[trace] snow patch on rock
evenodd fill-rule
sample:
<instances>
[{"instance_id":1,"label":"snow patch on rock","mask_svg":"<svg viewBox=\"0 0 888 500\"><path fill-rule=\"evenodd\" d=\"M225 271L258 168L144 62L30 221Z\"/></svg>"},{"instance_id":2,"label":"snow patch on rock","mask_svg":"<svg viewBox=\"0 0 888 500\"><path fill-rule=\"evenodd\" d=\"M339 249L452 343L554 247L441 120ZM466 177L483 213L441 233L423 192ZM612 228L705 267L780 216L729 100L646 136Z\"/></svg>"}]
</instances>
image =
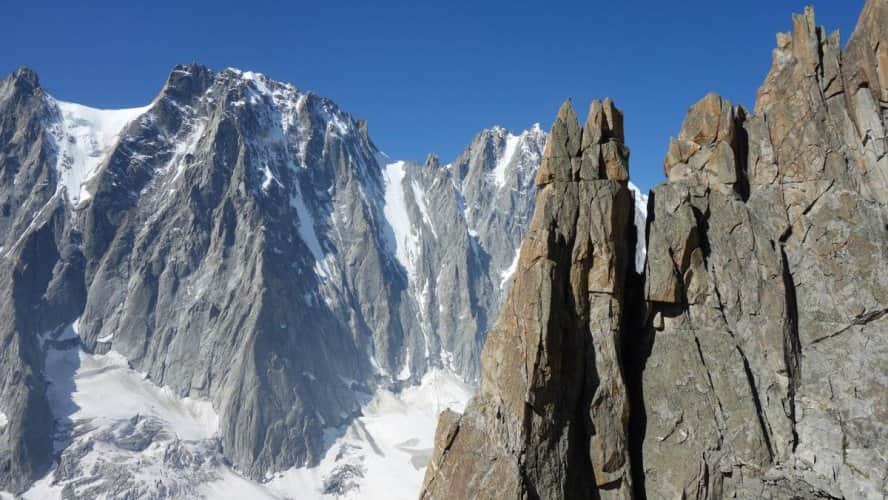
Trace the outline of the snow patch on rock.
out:
<instances>
[{"instance_id":1,"label":"snow patch on rock","mask_svg":"<svg viewBox=\"0 0 888 500\"><path fill-rule=\"evenodd\" d=\"M383 170L383 178L385 187L384 198L384 215L394 235L395 254L397 259L411 277L415 274L414 260L418 253L418 236L412 227L407 206L404 187L404 180L407 163L403 161L386 164Z\"/></svg>"},{"instance_id":2,"label":"snow patch on rock","mask_svg":"<svg viewBox=\"0 0 888 500\"><path fill-rule=\"evenodd\" d=\"M148 416L162 420L165 428L183 440L199 440L212 438L217 433L219 420L209 401L179 397L169 388L157 386L142 374L130 368L125 357L114 351L101 355L88 354L77 347L66 349L47 349L46 376L49 383L47 395L55 419L66 418L72 421L89 420L96 426L106 425L122 419L129 419L136 415Z\"/></svg>"},{"instance_id":3,"label":"snow patch on rock","mask_svg":"<svg viewBox=\"0 0 888 500\"><path fill-rule=\"evenodd\" d=\"M331 445L318 467L294 469L273 475L261 487L232 473L222 474L219 480L202 485L202 494L214 498L286 498L296 494L301 499L402 499L415 498L419 491L434 444L434 435L440 413L447 408L461 412L473 393L473 389L453 373L437 370L427 374L419 385L406 388L398 393L380 389L362 408L362 416L343 429L330 430L327 437Z\"/></svg>"},{"instance_id":4,"label":"snow patch on rock","mask_svg":"<svg viewBox=\"0 0 888 500\"><path fill-rule=\"evenodd\" d=\"M108 110L94 108L50 98L50 102L58 108L59 120L49 128L58 150L56 168L59 174L59 189L66 188L69 199L75 204L88 200L91 195L82 185L97 172L99 165L116 143L125 126L149 110L150 105L137 108Z\"/></svg>"},{"instance_id":5,"label":"snow patch on rock","mask_svg":"<svg viewBox=\"0 0 888 500\"><path fill-rule=\"evenodd\" d=\"M642 193L640 189L630 181L628 186L633 195L634 201L634 222L637 233L637 237L635 257L635 271L642 274L646 261L646 229L647 213L648 195Z\"/></svg>"},{"instance_id":6,"label":"snow patch on rock","mask_svg":"<svg viewBox=\"0 0 888 500\"><path fill-rule=\"evenodd\" d=\"M293 194L290 199L291 206L296 209L298 218L298 232L300 237L309 249L315 260L315 271L317 275L323 279L331 275L329 267L322 247L315 228L315 221L310 210L305 202L303 194L297 180L293 185Z\"/></svg>"},{"instance_id":7,"label":"snow patch on rock","mask_svg":"<svg viewBox=\"0 0 888 500\"><path fill-rule=\"evenodd\" d=\"M504 150L502 154L498 159L492 174L495 182L498 188L505 187L507 180L507 167L512 163L519 145L526 134L526 131L523 135L517 136L510 133L506 134Z\"/></svg>"},{"instance_id":8,"label":"snow patch on rock","mask_svg":"<svg viewBox=\"0 0 888 500\"><path fill-rule=\"evenodd\" d=\"M194 489L200 484L217 478L226 467L218 441L219 418L209 401L178 396L171 389L157 386L144 375L132 369L124 357L113 351L103 355L89 354L81 349L78 339L78 321L56 334L43 336L41 340L46 357L44 376L48 383L46 394L55 423L54 444L58 462L22 496L26 499L52 499L73 495L79 498L120 496L141 497L157 497L161 496L194 497Z\"/></svg>"},{"instance_id":9,"label":"snow patch on rock","mask_svg":"<svg viewBox=\"0 0 888 500\"><path fill-rule=\"evenodd\" d=\"M425 192L419 184L415 180L411 183L414 199L419 209L425 223L433 234L434 238L438 239L438 236L431 218L429 214L427 205L425 201Z\"/></svg>"},{"instance_id":10,"label":"snow patch on rock","mask_svg":"<svg viewBox=\"0 0 888 500\"><path fill-rule=\"evenodd\" d=\"M517 269L518 264L520 255L520 245L516 250L512 263L501 273L501 277L500 288L505 289L508 284L510 279L514 274Z\"/></svg>"}]
</instances>

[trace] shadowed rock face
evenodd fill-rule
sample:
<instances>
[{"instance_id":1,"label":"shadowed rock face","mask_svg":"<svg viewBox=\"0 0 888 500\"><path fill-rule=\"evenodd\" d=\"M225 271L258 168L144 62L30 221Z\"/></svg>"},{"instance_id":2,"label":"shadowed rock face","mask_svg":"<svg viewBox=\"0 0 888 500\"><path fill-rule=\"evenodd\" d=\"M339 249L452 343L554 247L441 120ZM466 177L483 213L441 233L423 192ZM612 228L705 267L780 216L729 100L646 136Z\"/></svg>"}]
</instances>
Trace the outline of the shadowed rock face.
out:
<instances>
[{"instance_id":1,"label":"shadowed rock face","mask_svg":"<svg viewBox=\"0 0 888 500\"><path fill-rule=\"evenodd\" d=\"M484 350L482 391L461 416L446 413L439 424L435 457L427 473L424 498L595 498L615 495L656 498L879 498L887 494L885 446L888 440L888 322L888 279L881 271L888 263L888 143L888 1L869 0L844 53L838 36L816 26L812 9L793 17L793 32L778 35L773 65L759 93L754 115L711 93L692 107L663 164L668 181L653 190L649 202L647 264L639 282L619 264L630 256L619 190L603 190L614 181L590 180L583 168L590 123L581 132L567 107L559 112L539 175L541 189L514 286ZM622 168L604 169L608 178L621 178ZM601 213L609 216L582 217L584 206ZM622 363L607 355L608 349L624 354Z\"/></svg>"},{"instance_id":2,"label":"shadowed rock face","mask_svg":"<svg viewBox=\"0 0 888 500\"><path fill-rule=\"evenodd\" d=\"M631 497L627 435L629 411L620 358L620 341L625 280L633 261L633 198L627 187L628 149L623 145L622 116L610 101L592 103L585 126L581 129L570 102L564 103L554 123L537 177L537 206L520 254L516 277L500 316L490 332L482 356L482 382L480 391L461 417L446 412L439 425L436 450L426 474L423 498L579 498L595 496Z\"/></svg>"}]
</instances>

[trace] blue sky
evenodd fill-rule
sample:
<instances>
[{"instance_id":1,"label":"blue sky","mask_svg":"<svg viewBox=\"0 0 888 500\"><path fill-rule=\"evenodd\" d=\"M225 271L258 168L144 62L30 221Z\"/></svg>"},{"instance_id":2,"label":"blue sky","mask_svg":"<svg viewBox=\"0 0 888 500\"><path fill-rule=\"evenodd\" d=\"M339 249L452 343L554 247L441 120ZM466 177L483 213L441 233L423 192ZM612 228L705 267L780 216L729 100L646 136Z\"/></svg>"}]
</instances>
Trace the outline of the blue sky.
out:
<instances>
[{"instance_id":1,"label":"blue sky","mask_svg":"<svg viewBox=\"0 0 888 500\"><path fill-rule=\"evenodd\" d=\"M625 113L632 179L646 189L663 180L662 161L670 137L677 133L688 106L711 90L750 108L770 64L775 32L791 29L791 13L801 11L807 2L791 0L746 0L742 2L687 0L681 2L592 0L565 3L471 2L272 2L264 0L231 3L186 1L118 2L73 1L53 3L35 0L0 2L4 20L0 36L0 72L5 74L24 64L36 69L45 88L58 98L98 107L128 107L146 104L158 92L173 64L197 61L217 70L229 66L256 71L335 99L346 111L367 120L375 144L395 158L422 160L432 150L449 162L480 129L499 124L517 132L539 121L547 130L562 100L571 96L581 118L593 97L612 96ZM844 43L850 35L864 0L822 0L816 3L818 23L841 31Z\"/></svg>"}]
</instances>

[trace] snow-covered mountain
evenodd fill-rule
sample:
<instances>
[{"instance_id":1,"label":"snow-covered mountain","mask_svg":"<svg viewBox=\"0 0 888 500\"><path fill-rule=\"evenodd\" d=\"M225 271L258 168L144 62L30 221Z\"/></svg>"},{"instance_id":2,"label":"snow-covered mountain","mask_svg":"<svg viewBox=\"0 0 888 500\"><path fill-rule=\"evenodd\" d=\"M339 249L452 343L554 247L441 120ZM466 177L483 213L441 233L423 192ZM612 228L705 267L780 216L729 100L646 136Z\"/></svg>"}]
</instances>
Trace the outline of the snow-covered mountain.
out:
<instances>
[{"instance_id":1,"label":"snow-covered mountain","mask_svg":"<svg viewBox=\"0 0 888 500\"><path fill-rule=\"evenodd\" d=\"M190 65L174 68L160 94L146 107L126 110L99 110L51 98L31 70L22 69L0 83L0 278L4 292L0 298L0 365L0 490L26 492L26 497L92 498L103 494L159 497L300 496L393 494L391 473L404 493L419 488L439 410L464 404L478 378L480 348L507 289L536 197L535 177L547 136L538 125L517 135L498 127L480 132L460 156L444 166L433 155L423 164L390 159L371 142L366 125L324 98L251 72Z\"/></svg>"}]
</instances>

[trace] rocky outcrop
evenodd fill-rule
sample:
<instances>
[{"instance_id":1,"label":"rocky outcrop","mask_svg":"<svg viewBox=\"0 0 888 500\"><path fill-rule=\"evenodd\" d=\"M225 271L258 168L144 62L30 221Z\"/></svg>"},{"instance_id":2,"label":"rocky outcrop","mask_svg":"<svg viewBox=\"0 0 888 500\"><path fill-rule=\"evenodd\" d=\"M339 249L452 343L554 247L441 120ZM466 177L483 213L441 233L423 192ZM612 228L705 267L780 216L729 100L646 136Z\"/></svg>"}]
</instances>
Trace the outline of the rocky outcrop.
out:
<instances>
[{"instance_id":1,"label":"rocky outcrop","mask_svg":"<svg viewBox=\"0 0 888 500\"><path fill-rule=\"evenodd\" d=\"M482 391L462 416L446 414L439 425L435 458L428 471L423 498L594 498L615 495L649 498L881 498L888 493L884 449L888 439L886 311L888 307L888 279L881 271L888 263L888 163L885 126L888 113L888 1L867 0L857 28L843 53L838 36L816 26L812 8L793 17L793 32L778 35L773 64L751 113L711 93L692 107L667 153L664 168L668 181L652 190L647 221L647 262L642 276L627 275L619 263L632 255L625 244L619 199L596 190L572 191L558 187L607 182L591 181L578 138L612 129L586 125L581 133L565 108L559 113L538 178L544 183L511 294L485 348ZM594 153L599 176L618 180L624 177L623 156ZM576 234L595 234L590 248L609 250L608 265L582 251ZM583 218L582 207L606 203L610 217ZM587 310L590 329L585 344L573 320ZM573 206L581 207L576 218L559 217ZM588 275L581 289L589 294L576 294L575 282ZM602 350L601 338L618 344ZM601 325L609 325L612 335L601 335ZM588 387L595 387L597 397L586 397ZM607 357L608 348L624 357Z\"/></svg>"},{"instance_id":2,"label":"rocky outcrop","mask_svg":"<svg viewBox=\"0 0 888 500\"><path fill-rule=\"evenodd\" d=\"M594 101L582 129L569 101L562 106L551 132L536 181L539 188L534 215L520 253L516 274L501 314L489 334L482 356L482 381L480 390L461 417L447 412L440 421L436 439L436 451L427 471L422 498L580 498L594 496L625 498L632 496L626 435L629 413L620 350L624 287L633 262L633 197L628 188L628 150L623 144L622 114L609 102Z\"/></svg>"},{"instance_id":3,"label":"rocky outcrop","mask_svg":"<svg viewBox=\"0 0 888 500\"><path fill-rule=\"evenodd\" d=\"M669 182L654 189L646 293L653 316L643 380L645 424L642 474L648 496L755 497L821 496L870 499L886 494L885 458L876 451L887 442L885 387L887 343L884 338L888 283L878 271L886 265L888 237L885 230L888 161L885 157L883 82L879 80L879 47L888 42L886 1L869 1L844 56L837 36L815 26L813 9L794 17L793 33L779 35L773 66L758 96L755 116L711 94L692 108L664 163Z\"/></svg>"}]
</instances>

